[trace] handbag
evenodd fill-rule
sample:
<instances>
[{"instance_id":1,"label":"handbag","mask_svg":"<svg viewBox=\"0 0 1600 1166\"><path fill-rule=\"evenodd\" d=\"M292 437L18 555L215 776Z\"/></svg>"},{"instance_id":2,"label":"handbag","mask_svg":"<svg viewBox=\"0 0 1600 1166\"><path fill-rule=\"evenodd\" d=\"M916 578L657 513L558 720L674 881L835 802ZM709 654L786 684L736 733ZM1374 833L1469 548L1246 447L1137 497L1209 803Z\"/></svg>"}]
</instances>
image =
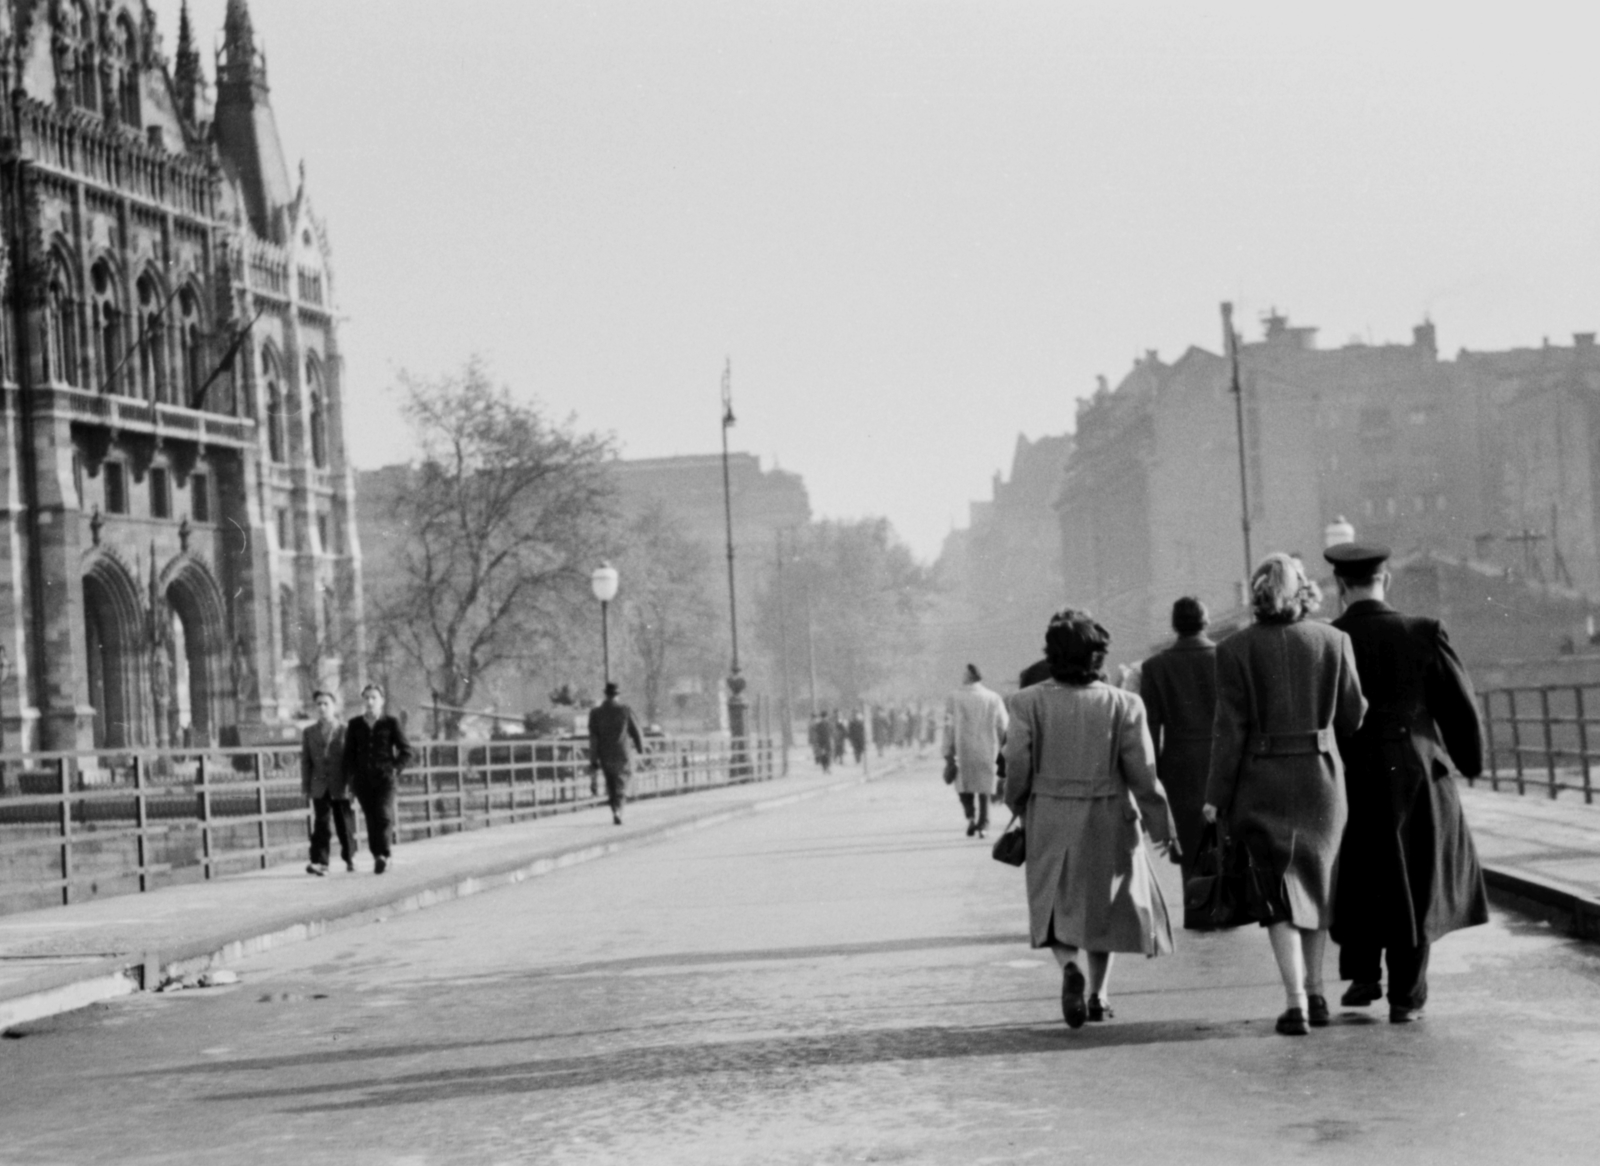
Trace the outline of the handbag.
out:
<instances>
[{"instance_id":1,"label":"handbag","mask_svg":"<svg viewBox=\"0 0 1600 1166\"><path fill-rule=\"evenodd\" d=\"M1251 921L1243 876L1237 856L1244 850L1217 823L1207 822L1202 831L1190 875L1184 885L1184 929L1199 931L1219 930L1239 926Z\"/></svg>"},{"instance_id":2,"label":"handbag","mask_svg":"<svg viewBox=\"0 0 1600 1166\"><path fill-rule=\"evenodd\" d=\"M954 784L958 778L959 770L955 755L953 753L946 756L943 777L944 782L948 785Z\"/></svg>"},{"instance_id":3,"label":"handbag","mask_svg":"<svg viewBox=\"0 0 1600 1166\"><path fill-rule=\"evenodd\" d=\"M1022 866L1026 858L1026 840L1024 823L1014 814L1011 822L996 840L992 849L992 855L995 860L1011 866Z\"/></svg>"}]
</instances>

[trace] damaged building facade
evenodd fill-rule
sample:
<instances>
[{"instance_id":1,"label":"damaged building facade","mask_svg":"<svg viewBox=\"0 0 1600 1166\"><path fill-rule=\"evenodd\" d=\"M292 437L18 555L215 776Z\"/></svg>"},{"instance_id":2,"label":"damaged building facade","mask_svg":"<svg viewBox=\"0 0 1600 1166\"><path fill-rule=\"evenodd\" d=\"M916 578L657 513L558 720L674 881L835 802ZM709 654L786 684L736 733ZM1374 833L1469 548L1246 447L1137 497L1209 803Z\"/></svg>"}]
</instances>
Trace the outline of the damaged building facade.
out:
<instances>
[{"instance_id":1,"label":"damaged building facade","mask_svg":"<svg viewBox=\"0 0 1600 1166\"><path fill-rule=\"evenodd\" d=\"M272 117L266 68L244 0L230 0L211 88L185 10L170 59L147 4L126 0L0 2L0 75L5 80L4 175L3 474L7 522L0 540L0 707L5 750L247 743L281 736L316 686L355 680L362 656L360 564L341 416L341 372L327 237L300 180L292 180Z\"/></svg>"}]
</instances>

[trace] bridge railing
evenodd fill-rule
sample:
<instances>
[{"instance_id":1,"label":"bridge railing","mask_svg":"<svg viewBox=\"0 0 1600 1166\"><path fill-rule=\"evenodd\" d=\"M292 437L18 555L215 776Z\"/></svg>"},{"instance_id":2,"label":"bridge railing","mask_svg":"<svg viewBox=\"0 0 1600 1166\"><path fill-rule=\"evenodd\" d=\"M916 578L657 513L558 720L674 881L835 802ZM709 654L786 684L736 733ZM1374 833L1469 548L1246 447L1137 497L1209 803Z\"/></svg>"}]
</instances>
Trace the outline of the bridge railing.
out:
<instances>
[{"instance_id":1,"label":"bridge railing","mask_svg":"<svg viewBox=\"0 0 1600 1166\"><path fill-rule=\"evenodd\" d=\"M1520 794L1541 793L1555 800L1562 792L1581 795L1588 805L1596 798L1594 770L1600 763L1600 685L1577 684L1512 687L1487 690L1480 694L1485 750L1485 774L1470 782Z\"/></svg>"},{"instance_id":2,"label":"bridge railing","mask_svg":"<svg viewBox=\"0 0 1600 1166\"><path fill-rule=\"evenodd\" d=\"M202 750L125 750L0 756L0 913L154 888L305 859L312 813L301 791L300 749L295 746ZM427 837L524 821L604 802L604 785L589 775L587 742L582 740L425 741L415 745L416 761L399 777L397 831L402 839ZM629 798L661 797L774 778L780 772L780 753L772 738L761 735L737 743L727 738L647 738L645 752L635 760Z\"/></svg>"}]
</instances>

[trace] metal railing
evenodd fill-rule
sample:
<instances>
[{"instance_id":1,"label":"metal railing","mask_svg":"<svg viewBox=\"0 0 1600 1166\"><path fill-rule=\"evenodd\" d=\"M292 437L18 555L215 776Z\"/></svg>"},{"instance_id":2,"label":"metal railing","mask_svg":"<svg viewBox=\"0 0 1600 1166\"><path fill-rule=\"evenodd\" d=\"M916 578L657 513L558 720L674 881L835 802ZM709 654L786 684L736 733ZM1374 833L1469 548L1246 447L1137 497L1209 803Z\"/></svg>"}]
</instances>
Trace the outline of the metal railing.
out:
<instances>
[{"instance_id":1,"label":"metal railing","mask_svg":"<svg viewBox=\"0 0 1600 1166\"><path fill-rule=\"evenodd\" d=\"M1486 691L1481 694L1485 755L1485 773L1468 784L1487 783L1492 790L1513 789L1516 793L1543 792L1554 800L1562 791L1581 794L1586 804L1593 804L1595 793L1592 769L1600 755L1591 745L1600 743L1600 685L1517 686Z\"/></svg>"},{"instance_id":2,"label":"metal railing","mask_svg":"<svg viewBox=\"0 0 1600 1166\"><path fill-rule=\"evenodd\" d=\"M301 792L299 747L237 749L104 751L0 756L0 913L207 879L306 858L311 812ZM590 780L587 741L422 742L397 785L397 831L401 839L427 837L518 822L603 803L604 785ZM634 761L629 798L654 798L774 778L780 773L780 750L764 735L737 744L726 738L647 738L645 752Z\"/></svg>"}]
</instances>

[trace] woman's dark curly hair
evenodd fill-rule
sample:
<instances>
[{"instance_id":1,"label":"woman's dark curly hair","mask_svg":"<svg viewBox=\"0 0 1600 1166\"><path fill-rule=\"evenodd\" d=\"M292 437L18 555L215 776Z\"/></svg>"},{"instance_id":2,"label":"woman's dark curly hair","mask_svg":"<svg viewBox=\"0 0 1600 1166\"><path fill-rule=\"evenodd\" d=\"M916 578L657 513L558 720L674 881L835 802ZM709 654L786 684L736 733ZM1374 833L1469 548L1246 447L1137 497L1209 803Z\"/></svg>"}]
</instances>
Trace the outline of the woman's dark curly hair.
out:
<instances>
[{"instance_id":1,"label":"woman's dark curly hair","mask_svg":"<svg viewBox=\"0 0 1600 1166\"><path fill-rule=\"evenodd\" d=\"M1104 662L1111 639L1110 633L1087 612L1068 608L1053 616L1046 630L1045 652L1052 678L1061 683L1083 686L1105 679Z\"/></svg>"}]
</instances>

